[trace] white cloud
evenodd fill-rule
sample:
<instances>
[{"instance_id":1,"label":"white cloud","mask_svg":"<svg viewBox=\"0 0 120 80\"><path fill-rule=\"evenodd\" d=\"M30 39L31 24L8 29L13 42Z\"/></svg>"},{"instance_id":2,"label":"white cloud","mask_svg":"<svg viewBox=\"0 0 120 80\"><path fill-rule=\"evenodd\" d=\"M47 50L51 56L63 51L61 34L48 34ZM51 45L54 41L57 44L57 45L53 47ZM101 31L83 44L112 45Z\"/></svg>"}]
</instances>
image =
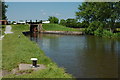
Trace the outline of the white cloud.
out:
<instances>
[{"instance_id":1,"label":"white cloud","mask_svg":"<svg viewBox=\"0 0 120 80\"><path fill-rule=\"evenodd\" d=\"M56 16L60 16L62 14L56 13L55 14Z\"/></svg>"},{"instance_id":2,"label":"white cloud","mask_svg":"<svg viewBox=\"0 0 120 80\"><path fill-rule=\"evenodd\" d=\"M42 9L39 11L43 14L41 15L46 15L47 13Z\"/></svg>"},{"instance_id":3,"label":"white cloud","mask_svg":"<svg viewBox=\"0 0 120 80\"><path fill-rule=\"evenodd\" d=\"M42 9L39 11L44 12L44 10Z\"/></svg>"},{"instance_id":4,"label":"white cloud","mask_svg":"<svg viewBox=\"0 0 120 80\"><path fill-rule=\"evenodd\" d=\"M44 12L41 14L46 15L46 13Z\"/></svg>"},{"instance_id":5,"label":"white cloud","mask_svg":"<svg viewBox=\"0 0 120 80\"><path fill-rule=\"evenodd\" d=\"M55 16L61 16L61 14L59 13L54 13L53 11L52 15Z\"/></svg>"}]
</instances>

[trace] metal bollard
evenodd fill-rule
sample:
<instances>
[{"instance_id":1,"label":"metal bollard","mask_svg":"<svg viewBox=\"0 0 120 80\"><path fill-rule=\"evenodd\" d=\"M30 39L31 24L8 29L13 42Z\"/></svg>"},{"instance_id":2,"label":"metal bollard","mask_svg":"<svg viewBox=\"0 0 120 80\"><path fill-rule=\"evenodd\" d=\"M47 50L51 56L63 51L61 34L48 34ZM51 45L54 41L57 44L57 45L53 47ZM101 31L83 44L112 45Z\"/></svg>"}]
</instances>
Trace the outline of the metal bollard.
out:
<instances>
[{"instance_id":1,"label":"metal bollard","mask_svg":"<svg viewBox=\"0 0 120 80\"><path fill-rule=\"evenodd\" d=\"M31 58L32 62L32 67L37 67L37 60L39 59L35 58Z\"/></svg>"}]
</instances>

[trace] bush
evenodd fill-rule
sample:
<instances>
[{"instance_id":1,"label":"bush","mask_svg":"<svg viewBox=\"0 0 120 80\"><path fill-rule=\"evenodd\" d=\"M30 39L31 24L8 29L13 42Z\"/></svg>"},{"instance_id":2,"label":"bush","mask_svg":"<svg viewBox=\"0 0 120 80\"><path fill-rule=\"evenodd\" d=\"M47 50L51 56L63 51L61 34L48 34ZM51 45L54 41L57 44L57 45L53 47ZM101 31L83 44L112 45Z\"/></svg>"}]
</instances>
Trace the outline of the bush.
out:
<instances>
[{"instance_id":1,"label":"bush","mask_svg":"<svg viewBox=\"0 0 120 80\"><path fill-rule=\"evenodd\" d=\"M89 26L89 22L85 21L84 20L81 24L81 27L88 28Z\"/></svg>"},{"instance_id":2,"label":"bush","mask_svg":"<svg viewBox=\"0 0 120 80\"><path fill-rule=\"evenodd\" d=\"M112 37L115 38L119 38L120 37L120 33L113 33Z\"/></svg>"},{"instance_id":3,"label":"bush","mask_svg":"<svg viewBox=\"0 0 120 80\"><path fill-rule=\"evenodd\" d=\"M49 19L50 23L53 23L58 24L59 20L58 18L53 16L49 16L48 21Z\"/></svg>"},{"instance_id":4,"label":"bush","mask_svg":"<svg viewBox=\"0 0 120 80\"><path fill-rule=\"evenodd\" d=\"M77 25L77 20L76 19L68 18L66 21L66 26L68 27L75 28Z\"/></svg>"},{"instance_id":5,"label":"bush","mask_svg":"<svg viewBox=\"0 0 120 80\"><path fill-rule=\"evenodd\" d=\"M95 35L93 34L98 35L102 35L102 33L101 33L103 29L104 25L105 24L99 21L95 21L91 23L90 23L89 27L85 29L85 33L88 34Z\"/></svg>"},{"instance_id":6,"label":"bush","mask_svg":"<svg viewBox=\"0 0 120 80\"><path fill-rule=\"evenodd\" d=\"M112 32L107 30L103 30L103 35L101 36L105 37L109 37L109 38L113 36L113 33Z\"/></svg>"},{"instance_id":7,"label":"bush","mask_svg":"<svg viewBox=\"0 0 120 80\"><path fill-rule=\"evenodd\" d=\"M102 37L115 38L120 38L120 33L112 33L112 32L107 30L103 30L103 34Z\"/></svg>"},{"instance_id":8,"label":"bush","mask_svg":"<svg viewBox=\"0 0 120 80\"><path fill-rule=\"evenodd\" d=\"M98 28L98 29L94 31L94 35L97 36L98 36L102 37L103 33L103 28L99 27L101 28Z\"/></svg>"},{"instance_id":9,"label":"bush","mask_svg":"<svg viewBox=\"0 0 120 80\"><path fill-rule=\"evenodd\" d=\"M85 33L93 35L95 30L97 30L97 29L99 26L100 22L96 21L95 21L91 23L90 23L89 27L85 30Z\"/></svg>"}]
</instances>

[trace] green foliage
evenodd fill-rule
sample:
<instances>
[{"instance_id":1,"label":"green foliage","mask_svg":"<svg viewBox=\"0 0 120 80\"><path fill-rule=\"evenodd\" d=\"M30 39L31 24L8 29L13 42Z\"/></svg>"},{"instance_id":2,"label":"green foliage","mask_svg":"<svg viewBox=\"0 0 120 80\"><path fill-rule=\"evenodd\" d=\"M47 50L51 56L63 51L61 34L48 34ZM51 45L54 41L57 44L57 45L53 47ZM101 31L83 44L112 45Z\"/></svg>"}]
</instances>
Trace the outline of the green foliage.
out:
<instances>
[{"instance_id":1,"label":"green foliage","mask_svg":"<svg viewBox=\"0 0 120 80\"><path fill-rule=\"evenodd\" d=\"M8 6L8 5L5 4L5 2L2 2L2 20L6 20L7 18L6 14ZM1 4L1 0L0 2Z\"/></svg>"},{"instance_id":2,"label":"green foliage","mask_svg":"<svg viewBox=\"0 0 120 80\"><path fill-rule=\"evenodd\" d=\"M89 23L85 22L80 23L82 22L77 22L77 19L73 19L69 18L67 20L61 19L60 21L60 25L61 25L73 28L84 28L88 26L88 24Z\"/></svg>"},{"instance_id":3,"label":"green foliage","mask_svg":"<svg viewBox=\"0 0 120 80\"><path fill-rule=\"evenodd\" d=\"M68 27L72 27L73 28L77 26L77 20L75 19L68 18L66 21L66 26Z\"/></svg>"},{"instance_id":4,"label":"green foliage","mask_svg":"<svg viewBox=\"0 0 120 80\"><path fill-rule=\"evenodd\" d=\"M48 21L49 19L50 23L53 23L58 24L59 20L58 18L53 16L49 16Z\"/></svg>"},{"instance_id":5,"label":"green foliage","mask_svg":"<svg viewBox=\"0 0 120 80\"><path fill-rule=\"evenodd\" d=\"M3 35L4 35L6 25L1 25L0 32L0 36Z\"/></svg>"},{"instance_id":6,"label":"green foliage","mask_svg":"<svg viewBox=\"0 0 120 80\"><path fill-rule=\"evenodd\" d=\"M91 22L89 23L96 21L105 22L105 23L109 25L107 27L112 29L110 30L115 30L113 29L117 26L115 26L116 21L119 21L120 19L120 13L119 15L120 11L120 2L85 2L83 3L81 4L83 5L79 5L78 10L80 11L76 12L77 19L81 19L80 20Z\"/></svg>"},{"instance_id":7,"label":"green foliage","mask_svg":"<svg viewBox=\"0 0 120 80\"><path fill-rule=\"evenodd\" d=\"M103 35L101 36L106 37L110 37L108 38L112 37L113 33L107 30L103 30Z\"/></svg>"},{"instance_id":8,"label":"green foliage","mask_svg":"<svg viewBox=\"0 0 120 80\"><path fill-rule=\"evenodd\" d=\"M94 31L94 35L102 37L103 33L103 28L99 27L101 28L98 28L98 29Z\"/></svg>"},{"instance_id":9,"label":"green foliage","mask_svg":"<svg viewBox=\"0 0 120 80\"><path fill-rule=\"evenodd\" d=\"M105 29L100 28L102 29L98 28L95 32L94 30L94 35L102 37L113 38L119 38L120 37L120 33L112 33L112 32Z\"/></svg>"},{"instance_id":10,"label":"green foliage","mask_svg":"<svg viewBox=\"0 0 120 80\"><path fill-rule=\"evenodd\" d=\"M99 28L103 28L103 26L101 22L98 21L94 21L94 22L90 23L89 27L88 28L86 28L85 33L87 33L87 34L92 34L93 35L95 30L96 31L97 30L98 32ZM98 30L97 29L98 29Z\"/></svg>"},{"instance_id":11,"label":"green foliage","mask_svg":"<svg viewBox=\"0 0 120 80\"><path fill-rule=\"evenodd\" d=\"M115 25L116 28L120 28L120 22L116 22Z\"/></svg>"},{"instance_id":12,"label":"green foliage","mask_svg":"<svg viewBox=\"0 0 120 80\"><path fill-rule=\"evenodd\" d=\"M46 30L51 31L81 31L73 28L69 28L61 25L55 24L43 24L43 28Z\"/></svg>"},{"instance_id":13,"label":"green foliage","mask_svg":"<svg viewBox=\"0 0 120 80\"><path fill-rule=\"evenodd\" d=\"M81 25L81 27L87 28L89 26L89 22L87 21L83 21Z\"/></svg>"},{"instance_id":14,"label":"green foliage","mask_svg":"<svg viewBox=\"0 0 120 80\"><path fill-rule=\"evenodd\" d=\"M16 21L12 21L12 24L16 23Z\"/></svg>"},{"instance_id":15,"label":"green foliage","mask_svg":"<svg viewBox=\"0 0 120 80\"><path fill-rule=\"evenodd\" d=\"M60 25L61 25L65 26L66 24L66 20L62 19L60 21Z\"/></svg>"},{"instance_id":16,"label":"green foliage","mask_svg":"<svg viewBox=\"0 0 120 80\"><path fill-rule=\"evenodd\" d=\"M113 35L113 39L115 37L116 38L120 38L120 33L114 33Z\"/></svg>"}]
</instances>

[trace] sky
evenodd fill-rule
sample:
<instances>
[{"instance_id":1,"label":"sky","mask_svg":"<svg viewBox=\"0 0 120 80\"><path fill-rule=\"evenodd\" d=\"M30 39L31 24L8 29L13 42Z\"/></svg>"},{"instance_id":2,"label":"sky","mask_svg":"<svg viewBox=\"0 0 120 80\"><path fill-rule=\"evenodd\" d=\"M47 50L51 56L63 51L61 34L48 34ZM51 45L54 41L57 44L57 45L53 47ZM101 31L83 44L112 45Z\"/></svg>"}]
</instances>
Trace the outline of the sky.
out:
<instances>
[{"instance_id":1,"label":"sky","mask_svg":"<svg viewBox=\"0 0 120 80\"><path fill-rule=\"evenodd\" d=\"M9 21L13 21L26 20L47 20L49 16L54 16L60 19L75 18L75 12L78 11L78 6L81 5L81 2L6 2L7 6L8 4L7 12L7 14L6 12Z\"/></svg>"}]
</instances>

